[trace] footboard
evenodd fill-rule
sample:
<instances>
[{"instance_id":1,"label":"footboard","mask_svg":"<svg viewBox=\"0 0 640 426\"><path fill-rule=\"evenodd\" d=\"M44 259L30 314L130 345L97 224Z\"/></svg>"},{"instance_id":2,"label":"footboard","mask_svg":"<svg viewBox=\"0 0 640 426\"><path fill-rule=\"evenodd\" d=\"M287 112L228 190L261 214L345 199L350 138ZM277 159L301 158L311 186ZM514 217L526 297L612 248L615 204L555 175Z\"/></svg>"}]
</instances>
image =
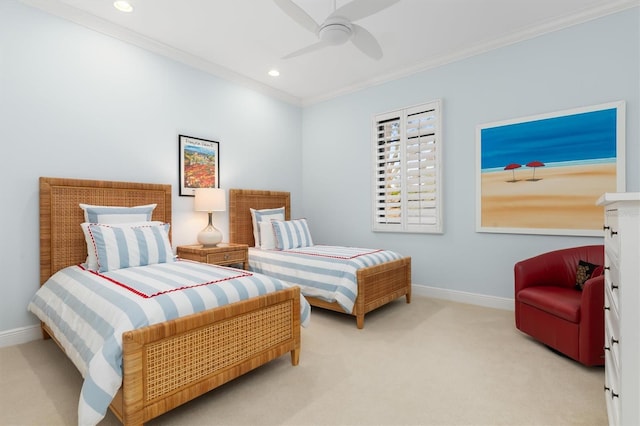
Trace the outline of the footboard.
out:
<instances>
[{"instance_id":1,"label":"footboard","mask_svg":"<svg viewBox=\"0 0 640 426\"><path fill-rule=\"evenodd\" d=\"M405 296L408 304L411 300L411 257L407 257L357 270L358 293L353 310L350 314L356 317L356 322L359 329L364 328L364 315L373 310L400 297ZM340 312L344 312L341 306L335 302L329 302L313 297L305 297L311 305Z\"/></svg>"},{"instance_id":2,"label":"footboard","mask_svg":"<svg viewBox=\"0 0 640 426\"><path fill-rule=\"evenodd\" d=\"M411 257L404 258L358 270L357 274L358 280L358 296L354 308L354 315L356 316L358 328L363 328L364 324L364 315L373 310L400 297L405 296L408 304L411 300Z\"/></svg>"},{"instance_id":3,"label":"footboard","mask_svg":"<svg viewBox=\"0 0 640 426\"><path fill-rule=\"evenodd\" d=\"M298 286L188 316L125 333L123 337L123 386L111 405L112 412L126 425L139 425L172 409L290 351L293 366L298 364L300 348L300 295Z\"/></svg>"}]
</instances>

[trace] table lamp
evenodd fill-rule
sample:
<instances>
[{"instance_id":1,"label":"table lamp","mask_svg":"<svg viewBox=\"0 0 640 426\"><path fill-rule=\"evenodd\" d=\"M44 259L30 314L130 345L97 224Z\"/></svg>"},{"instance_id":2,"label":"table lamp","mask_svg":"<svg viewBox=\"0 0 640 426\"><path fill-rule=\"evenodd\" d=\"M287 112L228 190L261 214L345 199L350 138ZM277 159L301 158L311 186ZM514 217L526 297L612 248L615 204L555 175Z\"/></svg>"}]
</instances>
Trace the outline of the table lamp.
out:
<instances>
[{"instance_id":1,"label":"table lamp","mask_svg":"<svg viewBox=\"0 0 640 426\"><path fill-rule=\"evenodd\" d=\"M224 189L216 188L196 188L195 193L194 210L208 212L208 224L203 230L198 233L197 239L199 243L206 247L213 247L222 241L222 233L212 224L212 215L214 211L226 211L226 195Z\"/></svg>"}]
</instances>

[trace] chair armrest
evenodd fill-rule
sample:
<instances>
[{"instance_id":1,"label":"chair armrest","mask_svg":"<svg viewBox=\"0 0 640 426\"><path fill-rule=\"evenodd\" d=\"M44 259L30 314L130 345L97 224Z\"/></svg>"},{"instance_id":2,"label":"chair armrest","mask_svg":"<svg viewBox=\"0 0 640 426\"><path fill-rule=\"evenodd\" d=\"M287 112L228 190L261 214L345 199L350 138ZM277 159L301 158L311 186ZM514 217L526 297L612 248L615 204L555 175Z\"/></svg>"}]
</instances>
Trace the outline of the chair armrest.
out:
<instances>
[{"instance_id":1,"label":"chair armrest","mask_svg":"<svg viewBox=\"0 0 640 426\"><path fill-rule=\"evenodd\" d=\"M581 322L584 320L591 320L584 316L591 316L595 314L598 319L603 318L604 302L604 275L600 275L589 279L584 284L581 297L581 310L582 318Z\"/></svg>"},{"instance_id":2,"label":"chair armrest","mask_svg":"<svg viewBox=\"0 0 640 426\"><path fill-rule=\"evenodd\" d=\"M580 334L579 341L579 350L581 358L586 359L589 365L599 365L604 364L604 327L605 320L604 301L604 288L605 278L603 274L586 281L582 291L581 302Z\"/></svg>"}]
</instances>

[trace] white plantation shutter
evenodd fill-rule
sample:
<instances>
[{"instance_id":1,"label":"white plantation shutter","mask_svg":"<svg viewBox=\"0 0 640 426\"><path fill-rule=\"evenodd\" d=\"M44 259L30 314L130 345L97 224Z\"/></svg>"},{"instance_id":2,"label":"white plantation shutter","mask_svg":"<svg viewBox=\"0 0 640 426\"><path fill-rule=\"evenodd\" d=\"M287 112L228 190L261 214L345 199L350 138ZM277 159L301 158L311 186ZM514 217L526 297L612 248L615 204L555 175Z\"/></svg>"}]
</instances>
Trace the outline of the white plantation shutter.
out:
<instances>
[{"instance_id":1,"label":"white plantation shutter","mask_svg":"<svg viewBox=\"0 0 640 426\"><path fill-rule=\"evenodd\" d=\"M374 116L374 168L373 189L374 195L373 230L377 231L442 233L441 173L441 156L442 149L440 117L441 100L388 113L381 114Z\"/></svg>"},{"instance_id":2,"label":"white plantation shutter","mask_svg":"<svg viewBox=\"0 0 640 426\"><path fill-rule=\"evenodd\" d=\"M375 148L374 206L374 231L378 223L387 227L400 229L402 222L402 202L401 198L402 188L402 162L403 156L401 152L402 148L400 130L401 117L392 113L377 116L374 142Z\"/></svg>"}]
</instances>

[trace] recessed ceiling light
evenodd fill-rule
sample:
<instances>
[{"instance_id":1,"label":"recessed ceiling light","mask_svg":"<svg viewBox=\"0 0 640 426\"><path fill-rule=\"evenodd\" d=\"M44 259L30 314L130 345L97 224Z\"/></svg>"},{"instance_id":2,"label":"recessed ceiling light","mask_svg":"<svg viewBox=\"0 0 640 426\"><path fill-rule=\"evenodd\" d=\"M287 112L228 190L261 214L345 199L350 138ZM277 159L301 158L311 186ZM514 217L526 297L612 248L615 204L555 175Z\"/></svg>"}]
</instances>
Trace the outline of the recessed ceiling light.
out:
<instances>
[{"instance_id":1,"label":"recessed ceiling light","mask_svg":"<svg viewBox=\"0 0 640 426\"><path fill-rule=\"evenodd\" d=\"M120 11L123 12L128 13L133 11L133 7L132 6L128 1L124 0L118 0L113 3L114 7Z\"/></svg>"},{"instance_id":2,"label":"recessed ceiling light","mask_svg":"<svg viewBox=\"0 0 640 426\"><path fill-rule=\"evenodd\" d=\"M280 72L276 69L271 69L268 73L270 76L275 77L279 76L280 74Z\"/></svg>"}]
</instances>

